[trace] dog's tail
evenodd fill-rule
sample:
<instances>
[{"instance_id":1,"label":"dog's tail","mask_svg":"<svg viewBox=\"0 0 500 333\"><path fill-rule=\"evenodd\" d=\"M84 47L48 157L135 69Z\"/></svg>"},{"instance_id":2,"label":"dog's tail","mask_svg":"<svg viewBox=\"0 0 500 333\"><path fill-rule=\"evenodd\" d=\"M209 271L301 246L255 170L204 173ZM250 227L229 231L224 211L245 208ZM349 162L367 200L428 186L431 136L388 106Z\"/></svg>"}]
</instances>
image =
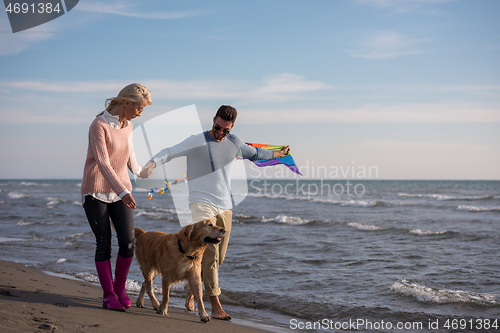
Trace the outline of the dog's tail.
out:
<instances>
[{"instance_id":1,"label":"dog's tail","mask_svg":"<svg viewBox=\"0 0 500 333\"><path fill-rule=\"evenodd\" d=\"M143 234L146 232L143 229L139 228L136 227L134 230L134 236L136 240Z\"/></svg>"}]
</instances>

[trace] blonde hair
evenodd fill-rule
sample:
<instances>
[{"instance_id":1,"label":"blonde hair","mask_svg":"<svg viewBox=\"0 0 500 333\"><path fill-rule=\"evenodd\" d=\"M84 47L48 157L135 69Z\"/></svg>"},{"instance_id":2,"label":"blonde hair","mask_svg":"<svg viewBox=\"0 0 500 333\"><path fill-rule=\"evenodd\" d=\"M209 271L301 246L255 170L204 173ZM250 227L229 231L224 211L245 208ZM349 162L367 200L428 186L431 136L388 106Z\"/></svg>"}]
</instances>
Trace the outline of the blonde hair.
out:
<instances>
[{"instance_id":1,"label":"blonde hair","mask_svg":"<svg viewBox=\"0 0 500 333\"><path fill-rule=\"evenodd\" d=\"M144 98L147 102L147 106L152 104L151 93L147 88L137 83L132 83L123 88L116 97L106 99L105 103L105 107L108 112L117 105L127 101L134 103L140 103ZM96 116L101 116L104 112L102 112Z\"/></svg>"}]
</instances>

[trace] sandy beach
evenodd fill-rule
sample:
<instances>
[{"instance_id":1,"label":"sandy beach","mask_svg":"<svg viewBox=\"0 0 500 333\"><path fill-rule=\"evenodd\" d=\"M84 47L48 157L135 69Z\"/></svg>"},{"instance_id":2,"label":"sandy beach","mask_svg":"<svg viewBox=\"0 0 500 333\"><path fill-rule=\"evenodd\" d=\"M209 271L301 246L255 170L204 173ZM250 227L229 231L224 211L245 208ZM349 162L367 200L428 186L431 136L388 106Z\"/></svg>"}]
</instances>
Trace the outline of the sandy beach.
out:
<instances>
[{"instance_id":1,"label":"sandy beach","mask_svg":"<svg viewBox=\"0 0 500 333\"><path fill-rule=\"evenodd\" d=\"M152 309L150 304L146 303L146 308L139 309L133 305L126 313L107 310L102 307L102 293L100 287L81 281L50 275L21 264L4 261L0 261L0 331L5 333L10 332L96 332L116 333L131 332L197 332L201 331L209 333L240 332L268 332L256 328L212 319L209 323L202 323L197 313L193 313L169 306L169 316L160 316ZM134 296L130 298L135 302Z\"/></svg>"}]
</instances>

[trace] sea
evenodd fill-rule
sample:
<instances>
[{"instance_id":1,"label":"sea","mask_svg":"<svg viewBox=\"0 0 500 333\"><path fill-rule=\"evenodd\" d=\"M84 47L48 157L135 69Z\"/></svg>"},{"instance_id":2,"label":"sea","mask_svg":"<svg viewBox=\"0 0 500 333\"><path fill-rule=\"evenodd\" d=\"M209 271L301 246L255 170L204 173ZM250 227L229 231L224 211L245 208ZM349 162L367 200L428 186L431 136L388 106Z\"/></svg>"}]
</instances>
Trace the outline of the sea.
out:
<instances>
[{"instance_id":1,"label":"sea","mask_svg":"<svg viewBox=\"0 0 500 333\"><path fill-rule=\"evenodd\" d=\"M248 196L234 208L232 229L227 256L220 268L221 299L227 312L231 314L234 322L251 325L276 332L500 332L500 181L449 181L359 180L253 179L247 181ZM0 180L0 259L22 263L49 273L94 283L98 283L94 263L95 240L81 205L80 180ZM157 193L148 201L148 190L135 187L132 193L136 199L135 225L143 229L173 232L180 231L179 216L190 212L176 210L171 195ZM142 280L138 265L135 261L128 276L127 289L133 299L138 293ZM172 289L171 306L183 308L183 284L178 284ZM113 237L113 261L116 257L118 245ZM155 282L155 292L161 292L160 277Z\"/></svg>"}]
</instances>

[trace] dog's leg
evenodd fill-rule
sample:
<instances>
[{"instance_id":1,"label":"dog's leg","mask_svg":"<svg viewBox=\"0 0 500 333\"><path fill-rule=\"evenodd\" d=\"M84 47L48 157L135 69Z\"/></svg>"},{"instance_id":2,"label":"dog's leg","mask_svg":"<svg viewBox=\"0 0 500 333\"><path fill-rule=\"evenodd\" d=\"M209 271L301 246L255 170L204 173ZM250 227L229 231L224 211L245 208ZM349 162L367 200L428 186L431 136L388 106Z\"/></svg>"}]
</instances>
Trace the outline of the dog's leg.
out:
<instances>
[{"instance_id":1,"label":"dog's leg","mask_svg":"<svg viewBox=\"0 0 500 333\"><path fill-rule=\"evenodd\" d=\"M156 276L156 272L149 272L149 274L145 276L145 281L143 282L143 286L141 289L142 292L143 287L147 292L152 304L153 309L157 310L160 308L160 304L156 298L154 293L153 286L153 281Z\"/></svg>"},{"instance_id":2,"label":"dog's leg","mask_svg":"<svg viewBox=\"0 0 500 333\"><path fill-rule=\"evenodd\" d=\"M143 281L139 296L136 302L136 306L140 308L143 308L144 306L144 297L146 289L145 281Z\"/></svg>"},{"instance_id":3,"label":"dog's leg","mask_svg":"<svg viewBox=\"0 0 500 333\"><path fill-rule=\"evenodd\" d=\"M188 281L191 289L191 291L195 298L197 303L198 303L198 312L200 317L200 321L207 322L211 319L210 318L206 312L204 306L202 293L201 276L200 272L194 272L188 277Z\"/></svg>"},{"instance_id":4,"label":"dog's leg","mask_svg":"<svg viewBox=\"0 0 500 333\"><path fill-rule=\"evenodd\" d=\"M162 280L163 298L160 306L156 309L158 314L165 315L169 314L168 313L169 292L170 290L171 282L166 280L165 276L162 276Z\"/></svg>"}]
</instances>

